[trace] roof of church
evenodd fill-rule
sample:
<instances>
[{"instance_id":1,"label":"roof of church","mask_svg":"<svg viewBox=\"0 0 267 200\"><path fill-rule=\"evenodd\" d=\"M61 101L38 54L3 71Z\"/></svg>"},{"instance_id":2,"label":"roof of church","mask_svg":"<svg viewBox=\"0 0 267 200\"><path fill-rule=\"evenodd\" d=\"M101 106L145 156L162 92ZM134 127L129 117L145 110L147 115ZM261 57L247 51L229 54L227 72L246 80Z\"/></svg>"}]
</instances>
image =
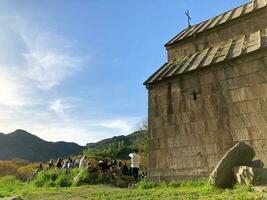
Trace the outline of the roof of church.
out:
<instances>
[{"instance_id":1,"label":"roof of church","mask_svg":"<svg viewBox=\"0 0 267 200\"><path fill-rule=\"evenodd\" d=\"M263 48L267 48L267 29L263 29L251 34L236 37L225 42L221 43L217 46L208 48L202 51L199 51L191 55L175 61L175 62L166 63L151 76L144 84L146 85L173 77L187 72L204 68L211 65L221 63L253 52Z\"/></svg>"},{"instance_id":2,"label":"roof of church","mask_svg":"<svg viewBox=\"0 0 267 200\"><path fill-rule=\"evenodd\" d=\"M229 11L210 19L190 27L182 31L176 36L168 42L165 46L170 46L180 41L193 36L200 33L215 28L213 27L218 27L218 26L229 22L235 19L237 19L250 13L252 13L262 8L266 7L267 3L267 0L253 0L252 2L248 3Z\"/></svg>"}]
</instances>

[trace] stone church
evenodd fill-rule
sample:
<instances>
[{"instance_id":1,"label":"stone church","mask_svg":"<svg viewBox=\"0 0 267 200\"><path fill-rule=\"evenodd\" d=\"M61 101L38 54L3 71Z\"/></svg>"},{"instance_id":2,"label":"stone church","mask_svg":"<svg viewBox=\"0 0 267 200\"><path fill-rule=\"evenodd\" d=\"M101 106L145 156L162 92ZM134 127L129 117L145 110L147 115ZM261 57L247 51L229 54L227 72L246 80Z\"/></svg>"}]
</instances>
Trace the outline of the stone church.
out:
<instances>
[{"instance_id":1,"label":"stone church","mask_svg":"<svg viewBox=\"0 0 267 200\"><path fill-rule=\"evenodd\" d=\"M165 45L168 55L168 61L161 67L144 83L148 90L149 105L148 118L150 139L149 140L149 180L169 180L195 178L208 175L227 150L239 141L244 141L253 146L256 152L256 159L260 159L267 167L267 4L267 0L255 0L251 2L226 12L211 19L189 27L178 34Z\"/></svg>"}]
</instances>

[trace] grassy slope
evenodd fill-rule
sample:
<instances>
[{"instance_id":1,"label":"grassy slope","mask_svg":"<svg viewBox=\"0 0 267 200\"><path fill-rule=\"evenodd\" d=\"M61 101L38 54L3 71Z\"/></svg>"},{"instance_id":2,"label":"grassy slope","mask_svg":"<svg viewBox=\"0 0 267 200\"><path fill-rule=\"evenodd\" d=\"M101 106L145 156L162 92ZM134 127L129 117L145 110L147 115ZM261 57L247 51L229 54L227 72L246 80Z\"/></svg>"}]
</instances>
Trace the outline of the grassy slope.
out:
<instances>
[{"instance_id":1,"label":"grassy slope","mask_svg":"<svg viewBox=\"0 0 267 200\"><path fill-rule=\"evenodd\" d=\"M145 187L141 187L137 189L121 189L110 186L96 185L78 187L62 188L37 188L29 184L22 183L11 177L7 177L3 178L0 178L0 197L11 195L19 195L28 200L63 200L67 199L78 200L90 199L94 200L103 200L107 199L111 200L138 199L142 200L167 199L203 199L201 200L212 199L242 200L249 199L267 199L267 194L252 192L249 187L239 187L233 190L221 190L215 189L206 184L196 184L196 182L189 182L178 186L176 185L169 185L163 184L155 188L147 187L151 189L145 189Z\"/></svg>"}]
</instances>

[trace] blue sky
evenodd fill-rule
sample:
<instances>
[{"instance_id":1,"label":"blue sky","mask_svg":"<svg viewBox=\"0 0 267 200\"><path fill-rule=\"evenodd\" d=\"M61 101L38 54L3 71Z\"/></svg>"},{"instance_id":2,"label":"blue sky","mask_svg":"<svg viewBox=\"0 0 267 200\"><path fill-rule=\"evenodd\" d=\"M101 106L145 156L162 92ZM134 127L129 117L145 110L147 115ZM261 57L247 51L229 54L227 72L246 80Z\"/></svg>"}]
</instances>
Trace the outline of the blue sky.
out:
<instances>
[{"instance_id":1,"label":"blue sky","mask_svg":"<svg viewBox=\"0 0 267 200\"><path fill-rule=\"evenodd\" d=\"M0 114L0 132L8 133L18 129L24 129L49 141L73 141L83 145L89 142L93 142L108 137L130 133L136 129L138 122L147 117L147 92L142 82L166 61L166 52L163 45L180 31L187 26L187 21L184 11L190 10L192 18L192 25L248 2L244 0L226 0L222 1L206 0L134 0L41 0L0 0L0 7Z\"/></svg>"}]
</instances>

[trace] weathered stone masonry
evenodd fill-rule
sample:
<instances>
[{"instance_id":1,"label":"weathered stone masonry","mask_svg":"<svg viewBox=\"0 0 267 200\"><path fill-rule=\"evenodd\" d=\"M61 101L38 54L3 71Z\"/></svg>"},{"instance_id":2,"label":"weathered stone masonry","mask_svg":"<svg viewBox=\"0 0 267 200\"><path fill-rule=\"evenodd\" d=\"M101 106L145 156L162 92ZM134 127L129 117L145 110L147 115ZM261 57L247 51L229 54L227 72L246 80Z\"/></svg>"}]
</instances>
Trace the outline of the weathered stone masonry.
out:
<instances>
[{"instance_id":1,"label":"weathered stone masonry","mask_svg":"<svg viewBox=\"0 0 267 200\"><path fill-rule=\"evenodd\" d=\"M257 31L252 28L242 29L235 26L246 27L243 23L225 22L223 30L220 26L219 31L209 30L205 33L201 32L198 39L198 35L173 42L173 40L166 47L168 51L168 62L162 67L145 82L149 95L149 124L150 138L149 179L154 180L169 180L205 176L209 174L226 151L238 141L245 141L255 148L258 157L267 165L267 42L266 7L266 1L254 1L253 5L259 4L263 6L251 12L251 18L244 13L244 22L253 20L257 21ZM209 45L204 47L188 50L192 44L201 43L205 34ZM212 40L210 35L219 34L225 30L232 33L222 39ZM250 3L245 5L243 9L248 8ZM261 19L265 15L265 20Z\"/></svg>"}]
</instances>

